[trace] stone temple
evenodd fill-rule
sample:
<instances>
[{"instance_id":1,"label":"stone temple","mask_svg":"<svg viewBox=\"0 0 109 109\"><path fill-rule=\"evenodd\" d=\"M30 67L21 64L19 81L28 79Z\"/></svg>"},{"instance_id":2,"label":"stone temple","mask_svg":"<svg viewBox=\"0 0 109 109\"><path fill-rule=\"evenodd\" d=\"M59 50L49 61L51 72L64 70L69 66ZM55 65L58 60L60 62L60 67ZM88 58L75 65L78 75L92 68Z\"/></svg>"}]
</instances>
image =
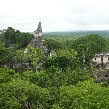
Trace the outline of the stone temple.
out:
<instances>
[{"instance_id":1,"label":"stone temple","mask_svg":"<svg viewBox=\"0 0 109 109\"><path fill-rule=\"evenodd\" d=\"M39 37L40 36L41 38L42 34L42 29L41 22L39 22L38 27L36 31L34 31L34 35L35 37Z\"/></svg>"},{"instance_id":2,"label":"stone temple","mask_svg":"<svg viewBox=\"0 0 109 109\"><path fill-rule=\"evenodd\" d=\"M35 48L36 47L40 49L41 49L42 53L45 55L47 55L47 50L45 46L44 45L44 40L42 38L42 29L41 22L39 22L38 27L36 31L34 31L34 37L31 41L28 46L34 47ZM28 51L29 50L25 49L24 53L27 53Z\"/></svg>"}]
</instances>

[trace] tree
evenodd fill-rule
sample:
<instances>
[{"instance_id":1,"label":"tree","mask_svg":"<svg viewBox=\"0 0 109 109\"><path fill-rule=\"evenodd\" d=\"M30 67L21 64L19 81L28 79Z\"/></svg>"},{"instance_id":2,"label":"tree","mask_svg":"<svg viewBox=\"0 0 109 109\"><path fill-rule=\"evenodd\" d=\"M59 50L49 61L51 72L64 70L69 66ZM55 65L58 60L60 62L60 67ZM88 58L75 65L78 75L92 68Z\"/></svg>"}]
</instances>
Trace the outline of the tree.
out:
<instances>
[{"instance_id":1,"label":"tree","mask_svg":"<svg viewBox=\"0 0 109 109\"><path fill-rule=\"evenodd\" d=\"M96 83L95 84L93 80L87 80L89 81L85 81L77 84L78 85L70 86L62 86L61 90L60 88L59 101L56 102L59 102L58 105L60 108L65 109L108 109L109 107L109 97L108 92L109 94L109 88L105 88L100 86L100 85Z\"/></svg>"},{"instance_id":2,"label":"tree","mask_svg":"<svg viewBox=\"0 0 109 109\"><path fill-rule=\"evenodd\" d=\"M33 38L33 34L28 33L24 33L23 31L23 33L18 30L13 29L12 27L8 27L6 31L4 33L4 38L6 47L10 47L14 46L16 49L25 48L32 39Z\"/></svg>"},{"instance_id":3,"label":"tree","mask_svg":"<svg viewBox=\"0 0 109 109\"><path fill-rule=\"evenodd\" d=\"M0 68L2 65L6 65L10 67L12 60L13 55L14 57L14 51L12 49L3 47L4 48L0 48Z\"/></svg>"},{"instance_id":4,"label":"tree","mask_svg":"<svg viewBox=\"0 0 109 109\"><path fill-rule=\"evenodd\" d=\"M33 34L28 33L24 33L24 32L20 34L18 33L20 32L16 32L16 37L17 35L16 39L18 44L18 48L17 46L18 49L27 47L28 43L29 44L33 37Z\"/></svg>"},{"instance_id":5,"label":"tree","mask_svg":"<svg viewBox=\"0 0 109 109\"><path fill-rule=\"evenodd\" d=\"M3 109L43 109L41 108L47 109L51 107L51 101L52 99L50 94L49 93L48 89L44 88L42 88L36 85L36 83L34 79L38 77L37 76L35 72L22 72L24 73L18 72L16 73L15 71L10 69L6 67L2 68L0 68L0 108Z\"/></svg>"},{"instance_id":6,"label":"tree","mask_svg":"<svg viewBox=\"0 0 109 109\"><path fill-rule=\"evenodd\" d=\"M9 47L10 45L11 44L16 43L15 36L15 29L11 28L13 27L8 27L8 28L4 34L4 35L6 42L6 46Z\"/></svg>"},{"instance_id":7,"label":"tree","mask_svg":"<svg viewBox=\"0 0 109 109\"><path fill-rule=\"evenodd\" d=\"M56 66L54 67L58 68L63 71L64 69L65 71L68 67L73 68L74 68L74 67L76 64L76 56L77 54L75 50L71 49L64 50L63 48L63 50L59 50L55 53L56 54L46 59L45 60L44 67L47 69L52 66Z\"/></svg>"},{"instance_id":8,"label":"tree","mask_svg":"<svg viewBox=\"0 0 109 109\"><path fill-rule=\"evenodd\" d=\"M25 64L26 62L30 64L31 67L32 65L35 69L38 63L38 61L40 61L43 56L41 50L38 48L34 48L29 46L27 47L28 51L26 54L25 52L22 58L22 60Z\"/></svg>"},{"instance_id":9,"label":"tree","mask_svg":"<svg viewBox=\"0 0 109 109\"><path fill-rule=\"evenodd\" d=\"M40 87L53 88L53 87L58 89L62 86L71 85L75 85L79 82L80 82L90 79L91 76L89 72L88 71L81 68L75 68L74 70L68 69L65 71L61 71L58 69L54 67L50 67L49 69L45 71L41 71L41 72L37 74L37 80L36 78L37 83Z\"/></svg>"},{"instance_id":10,"label":"tree","mask_svg":"<svg viewBox=\"0 0 109 109\"><path fill-rule=\"evenodd\" d=\"M53 39L50 39L46 38L45 41L45 46L46 46L48 50L48 54L50 54L52 50L58 50L62 48L62 46L61 42Z\"/></svg>"},{"instance_id":11,"label":"tree","mask_svg":"<svg viewBox=\"0 0 109 109\"><path fill-rule=\"evenodd\" d=\"M0 83L3 84L1 83L6 83L10 82L12 78L14 78L15 71L11 69L10 69L5 66L5 67L0 68Z\"/></svg>"},{"instance_id":12,"label":"tree","mask_svg":"<svg viewBox=\"0 0 109 109\"><path fill-rule=\"evenodd\" d=\"M49 102L51 99L49 92L47 89L41 88L27 81L26 81L19 79L13 79L12 81L6 84L2 84L0 88L0 98L1 96L0 103L0 108L3 109L42 109L42 108L46 109L50 108Z\"/></svg>"},{"instance_id":13,"label":"tree","mask_svg":"<svg viewBox=\"0 0 109 109\"><path fill-rule=\"evenodd\" d=\"M77 51L78 55L78 61L83 64L87 64L87 66L90 62L90 61L94 55L96 53L100 53L106 51L107 45L107 41L105 39L98 35L94 34L90 34L90 35L83 37L78 38L78 39L73 41L72 43L71 41L70 47Z\"/></svg>"},{"instance_id":14,"label":"tree","mask_svg":"<svg viewBox=\"0 0 109 109\"><path fill-rule=\"evenodd\" d=\"M21 69L22 67L23 59L22 61L24 54L24 50L16 50L14 57L12 58L13 62L14 68Z\"/></svg>"}]
</instances>

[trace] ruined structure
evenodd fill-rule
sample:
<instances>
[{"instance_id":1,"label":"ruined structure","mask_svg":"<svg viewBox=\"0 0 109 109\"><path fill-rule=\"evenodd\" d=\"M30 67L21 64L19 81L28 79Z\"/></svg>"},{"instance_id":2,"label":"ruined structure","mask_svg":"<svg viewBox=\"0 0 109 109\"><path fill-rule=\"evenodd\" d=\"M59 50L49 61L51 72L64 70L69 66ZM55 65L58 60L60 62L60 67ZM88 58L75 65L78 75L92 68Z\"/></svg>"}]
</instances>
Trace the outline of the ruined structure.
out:
<instances>
[{"instance_id":1,"label":"ruined structure","mask_svg":"<svg viewBox=\"0 0 109 109\"><path fill-rule=\"evenodd\" d=\"M98 69L94 69L93 74L94 78L99 82L101 82L101 83L105 81L108 82L109 85L109 70L100 68Z\"/></svg>"},{"instance_id":2,"label":"ruined structure","mask_svg":"<svg viewBox=\"0 0 109 109\"><path fill-rule=\"evenodd\" d=\"M32 47L41 49L42 53L46 56L47 54L47 50L45 46L44 45L44 40L42 38L42 31L41 22L39 22L38 27L36 31L34 31L34 37L31 41L28 46L31 46ZM40 60L37 64L36 68L36 72L39 72L42 68L43 70L42 64L44 63ZM26 48L24 52L25 53L29 52L30 51ZM26 64L28 64L27 62ZM25 63L24 62L24 64L25 64Z\"/></svg>"},{"instance_id":3,"label":"ruined structure","mask_svg":"<svg viewBox=\"0 0 109 109\"><path fill-rule=\"evenodd\" d=\"M36 31L34 31L34 35L35 37L39 37L40 36L41 38L42 34L42 31L41 22L39 22L38 27Z\"/></svg>"},{"instance_id":4,"label":"ruined structure","mask_svg":"<svg viewBox=\"0 0 109 109\"><path fill-rule=\"evenodd\" d=\"M95 55L92 60L92 62L93 70L92 70L94 78L99 82L107 81L109 84L109 53L103 53L99 54L95 54Z\"/></svg>"},{"instance_id":5,"label":"ruined structure","mask_svg":"<svg viewBox=\"0 0 109 109\"><path fill-rule=\"evenodd\" d=\"M47 50L45 46L44 45L44 40L42 38L42 31L41 22L39 22L38 27L36 31L34 31L34 37L31 41L28 46L40 48L43 54L46 55L47 55ZM27 53L28 51L29 50L25 49L24 53Z\"/></svg>"},{"instance_id":6,"label":"ruined structure","mask_svg":"<svg viewBox=\"0 0 109 109\"><path fill-rule=\"evenodd\" d=\"M94 58L93 56L92 62L94 66L97 65L98 65L104 69L109 69L109 53L102 53L100 54L95 54Z\"/></svg>"}]
</instances>

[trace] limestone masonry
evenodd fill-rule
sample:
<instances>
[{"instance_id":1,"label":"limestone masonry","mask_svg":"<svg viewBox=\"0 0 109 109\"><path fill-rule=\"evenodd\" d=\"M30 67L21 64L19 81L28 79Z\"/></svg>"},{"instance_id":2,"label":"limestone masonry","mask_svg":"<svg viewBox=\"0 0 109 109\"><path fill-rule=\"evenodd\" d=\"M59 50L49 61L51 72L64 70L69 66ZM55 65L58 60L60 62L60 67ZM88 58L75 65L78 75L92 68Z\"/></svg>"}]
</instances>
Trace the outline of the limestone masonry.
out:
<instances>
[{"instance_id":1,"label":"limestone masonry","mask_svg":"<svg viewBox=\"0 0 109 109\"><path fill-rule=\"evenodd\" d=\"M47 50L45 46L44 45L44 40L42 38L42 29L41 22L39 22L38 27L36 31L34 31L34 37L31 41L28 46L40 48L42 51L42 53L46 55L47 54ZM23 52L26 53L28 51L26 50Z\"/></svg>"}]
</instances>

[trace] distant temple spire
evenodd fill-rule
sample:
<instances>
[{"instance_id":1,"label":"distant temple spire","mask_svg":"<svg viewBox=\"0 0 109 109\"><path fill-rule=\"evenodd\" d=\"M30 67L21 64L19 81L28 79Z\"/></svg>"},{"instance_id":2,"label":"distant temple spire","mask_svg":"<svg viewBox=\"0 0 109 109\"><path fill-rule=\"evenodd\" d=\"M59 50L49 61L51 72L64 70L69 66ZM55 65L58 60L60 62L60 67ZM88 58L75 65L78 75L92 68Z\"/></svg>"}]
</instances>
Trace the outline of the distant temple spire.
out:
<instances>
[{"instance_id":1,"label":"distant temple spire","mask_svg":"<svg viewBox=\"0 0 109 109\"><path fill-rule=\"evenodd\" d=\"M37 30L39 30L37 31L42 33L42 31L41 22L39 22Z\"/></svg>"},{"instance_id":2,"label":"distant temple spire","mask_svg":"<svg viewBox=\"0 0 109 109\"><path fill-rule=\"evenodd\" d=\"M47 54L47 49L44 44L44 41L42 37L42 31L41 22L39 22L38 27L36 31L34 31L34 37L29 44L29 46L34 47L40 48L43 54Z\"/></svg>"},{"instance_id":3,"label":"distant temple spire","mask_svg":"<svg viewBox=\"0 0 109 109\"><path fill-rule=\"evenodd\" d=\"M41 22L39 22L37 30L33 33L36 33L34 35L35 37L42 36L42 29Z\"/></svg>"}]
</instances>

